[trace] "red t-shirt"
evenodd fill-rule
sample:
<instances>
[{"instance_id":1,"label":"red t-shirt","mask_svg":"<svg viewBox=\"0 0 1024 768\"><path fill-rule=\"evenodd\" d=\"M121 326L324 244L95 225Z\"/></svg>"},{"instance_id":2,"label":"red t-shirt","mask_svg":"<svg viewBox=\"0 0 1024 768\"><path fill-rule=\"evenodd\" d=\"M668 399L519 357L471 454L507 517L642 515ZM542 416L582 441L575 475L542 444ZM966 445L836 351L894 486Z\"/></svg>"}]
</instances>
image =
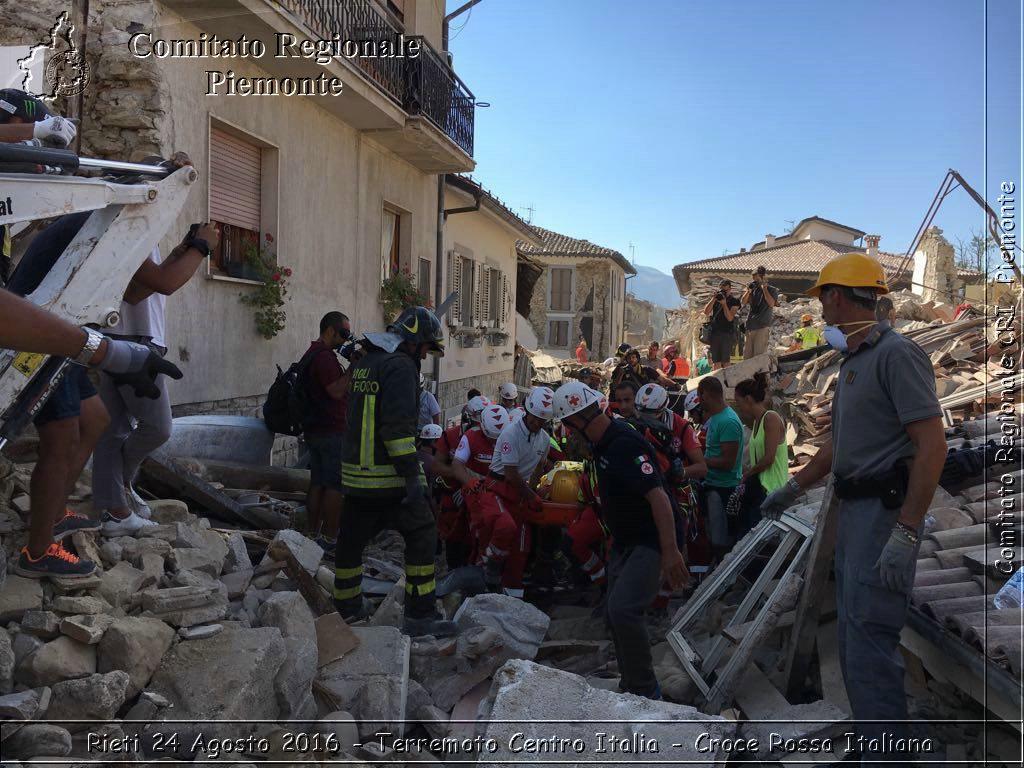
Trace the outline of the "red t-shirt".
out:
<instances>
[{"instance_id":1,"label":"red t-shirt","mask_svg":"<svg viewBox=\"0 0 1024 768\"><path fill-rule=\"evenodd\" d=\"M306 371L306 380L307 392L313 404L314 418L312 424L304 431L308 434L319 435L337 434L346 432L346 418L347 396L341 400L332 398L325 389L343 376L343 370L334 351L320 340L315 340L311 345L306 354L316 352Z\"/></svg>"}]
</instances>

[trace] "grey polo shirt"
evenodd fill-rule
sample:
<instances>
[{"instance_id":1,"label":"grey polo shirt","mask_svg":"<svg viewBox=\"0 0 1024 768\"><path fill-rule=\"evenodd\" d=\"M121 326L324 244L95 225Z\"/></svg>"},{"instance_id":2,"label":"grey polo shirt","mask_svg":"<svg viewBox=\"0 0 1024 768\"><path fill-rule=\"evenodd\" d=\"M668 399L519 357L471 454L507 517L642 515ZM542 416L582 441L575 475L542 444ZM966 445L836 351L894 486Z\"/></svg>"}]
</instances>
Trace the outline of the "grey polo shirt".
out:
<instances>
[{"instance_id":1,"label":"grey polo shirt","mask_svg":"<svg viewBox=\"0 0 1024 768\"><path fill-rule=\"evenodd\" d=\"M874 326L859 347L845 355L840 367L832 409L833 473L844 478L857 479L877 475L891 469L899 459L912 457L916 451L904 427L912 422L942 416L936 393L933 367L928 356L917 344L892 330L887 320Z\"/></svg>"}]
</instances>

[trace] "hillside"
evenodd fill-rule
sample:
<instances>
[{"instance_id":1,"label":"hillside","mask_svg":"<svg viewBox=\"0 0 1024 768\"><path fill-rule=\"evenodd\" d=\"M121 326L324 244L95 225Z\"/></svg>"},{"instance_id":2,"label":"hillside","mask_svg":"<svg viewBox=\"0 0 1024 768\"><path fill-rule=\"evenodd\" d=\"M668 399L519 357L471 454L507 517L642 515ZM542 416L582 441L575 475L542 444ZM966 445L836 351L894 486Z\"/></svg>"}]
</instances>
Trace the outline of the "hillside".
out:
<instances>
[{"instance_id":1,"label":"hillside","mask_svg":"<svg viewBox=\"0 0 1024 768\"><path fill-rule=\"evenodd\" d=\"M627 283L627 290L639 298L648 301L665 308L675 308L681 306L682 300L678 293L675 282L672 276L650 266L636 265L637 275L629 279Z\"/></svg>"}]
</instances>

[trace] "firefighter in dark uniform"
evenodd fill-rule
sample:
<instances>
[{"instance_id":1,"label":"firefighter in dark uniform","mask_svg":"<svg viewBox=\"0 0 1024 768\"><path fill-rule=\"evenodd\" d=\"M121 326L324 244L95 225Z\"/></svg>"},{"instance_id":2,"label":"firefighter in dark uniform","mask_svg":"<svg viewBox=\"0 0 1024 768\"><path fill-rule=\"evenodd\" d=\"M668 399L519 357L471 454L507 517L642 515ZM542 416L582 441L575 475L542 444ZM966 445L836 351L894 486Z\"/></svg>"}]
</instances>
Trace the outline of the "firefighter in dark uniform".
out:
<instances>
[{"instance_id":1,"label":"firefighter in dark uniform","mask_svg":"<svg viewBox=\"0 0 1024 768\"><path fill-rule=\"evenodd\" d=\"M340 522L333 598L338 611L348 622L367 618L372 611L361 591L363 548L380 530L393 529L401 533L405 541L406 588L404 633L414 636L455 634L454 623L442 620L436 609L435 582L436 523L427 498L426 482L416 452L419 374L420 364L428 353L444 354L442 326L434 313L423 307L406 308L386 332L367 334L361 344L367 353L351 370L347 418L348 427L342 446L342 480L345 502Z\"/></svg>"}]
</instances>

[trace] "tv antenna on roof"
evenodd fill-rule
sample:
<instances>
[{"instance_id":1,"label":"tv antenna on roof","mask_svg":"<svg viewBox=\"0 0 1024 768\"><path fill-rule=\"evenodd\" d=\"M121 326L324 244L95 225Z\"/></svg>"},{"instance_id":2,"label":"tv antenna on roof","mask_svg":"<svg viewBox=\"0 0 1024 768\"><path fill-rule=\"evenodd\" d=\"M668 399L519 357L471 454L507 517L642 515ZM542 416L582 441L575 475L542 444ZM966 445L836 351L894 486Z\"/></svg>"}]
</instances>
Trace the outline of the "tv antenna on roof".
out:
<instances>
[{"instance_id":1,"label":"tv antenna on roof","mask_svg":"<svg viewBox=\"0 0 1024 768\"><path fill-rule=\"evenodd\" d=\"M635 258L635 254L636 246L631 241L628 245L631 254L630 261L634 266L636 262Z\"/></svg>"}]
</instances>

